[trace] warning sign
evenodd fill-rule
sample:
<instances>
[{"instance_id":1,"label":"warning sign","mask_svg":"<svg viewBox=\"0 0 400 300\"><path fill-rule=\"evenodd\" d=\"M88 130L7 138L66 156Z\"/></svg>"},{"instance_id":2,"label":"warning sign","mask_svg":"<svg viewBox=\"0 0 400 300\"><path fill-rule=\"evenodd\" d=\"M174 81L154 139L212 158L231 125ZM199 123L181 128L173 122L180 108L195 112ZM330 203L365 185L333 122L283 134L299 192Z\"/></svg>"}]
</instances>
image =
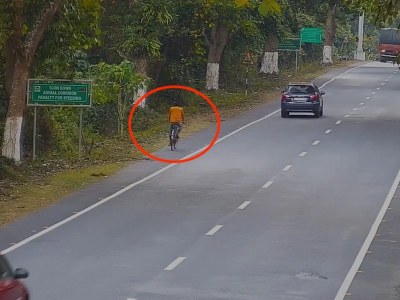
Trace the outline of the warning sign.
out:
<instances>
[{"instance_id":1,"label":"warning sign","mask_svg":"<svg viewBox=\"0 0 400 300\"><path fill-rule=\"evenodd\" d=\"M250 51L247 51L243 59L242 63L244 64L253 65L254 63L254 62L251 56Z\"/></svg>"}]
</instances>

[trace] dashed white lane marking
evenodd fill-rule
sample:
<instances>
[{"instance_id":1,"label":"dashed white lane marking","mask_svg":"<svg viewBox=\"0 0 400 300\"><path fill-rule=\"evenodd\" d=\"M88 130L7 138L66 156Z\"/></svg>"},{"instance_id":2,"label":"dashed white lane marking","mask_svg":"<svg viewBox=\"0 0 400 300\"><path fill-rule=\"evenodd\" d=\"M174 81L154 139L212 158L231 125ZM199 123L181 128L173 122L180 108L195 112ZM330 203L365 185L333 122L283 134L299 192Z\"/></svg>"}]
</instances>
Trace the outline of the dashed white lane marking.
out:
<instances>
[{"instance_id":1,"label":"dashed white lane marking","mask_svg":"<svg viewBox=\"0 0 400 300\"><path fill-rule=\"evenodd\" d=\"M134 182L126 187L82 210L78 213L71 216L49 227L44 230L33 235L2 251L0 249L1 254L6 254L17 249L26 244L38 238L71 221L78 217L83 215L97 207L113 199L129 190L138 185L149 180L154 177L164 172L177 164L178 163L173 163L157 171L138 181ZM266 119L271 117L280 112L280 109L279 109L263 117L245 125L230 133L217 140L214 145L221 142L226 139L245 129ZM328 81L323 84L320 88L322 88L340 77L371 63L367 63L362 65L354 67L332 78ZM181 159L182 160L189 158L205 150L209 145L207 145L202 148L186 156Z\"/></svg>"},{"instance_id":2,"label":"dashed white lane marking","mask_svg":"<svg viewBox=\"0 0 400 300\"><path fill-rule=\"evenodd\" d=\"M373 95L377 93L375 92L370 93Z\"/></svg>"},{"instance_id":3,"label":"dashed white lane marking","mask_svg":"<svg viewBox=\"0 0 400 300\"><path fill-rule=\"evenodd\" d=\"M372 97L366 97L366 100L368 100Z\"/></svg>"},{"instance_id":4,"label":"dashed white lane marking","mask_svg":"<svg viewBox=\"0 0 400 300\"><path fill-rule=\"evenodd\" d=\"M333 130L326 130L325 133L327 134L331 132Z\"/></svg>"},{"instance_id":5,"label":"dashed white lane marking","mask_svg":"<svg viewBox=\"0 0 400 300\"><path fill-rule=\"evenodd\" d=\"M343 300L358 270L359 270L365 256L375 236L387 210L390 204L398 186L400 182L400 169L385 200L383 205L372 226L369 233L362 246L353 264L343 282L334 300Z\"/></svg>"},{"instance_id":6,"label":"dashed white lane marking","mask_svg":"<svg viewBox=\"0 0 400 300\"><path fill-rule=\"evenodd\" d=\"M388 82L389 80L390 79L386 79L385 82Z\"/></svg>"},{"instance_id":7,"label":"dashed white lane marking","mask_svg":"<svg viewBox=\"0 0 400 300\"><path fill-rule=\"evenodd\" d=\"M347 118L351 116L350 115L346 115L343 117Z\"/></svg>"},{"instance_id":8,"label":"dashed white lane marking","mask_svg":"<svg viewBox=\"0 0 400 300\"><path fill-rule=\"evenodd\" d=\"M135 298L129 298L126 300L138 300Z\"/></svg>"},{"instance_id":9,"label":"dashed white lane marking","mask_svg":"<svg viewBox=\"0 0 400 300\"><path fill-rule=\"evenodd\" d=\"M337 125L338 125L342 122L340 120L335 123Z\"/></svg>"},{"instance_id":10,"label":"dashed white lane marking","mask_svg":"<svg viewBox=\"0 0 400 300\"><path fill-rule=\"evenodd\" d=\"M300 157L304 157L307 153L308 152L303 152L299 154Z\"/></svg>"},{"instance_id":11,"label":"dashed white lane marking","mask_svg":"<svg viewBox=\"0 0 400 300\"><path fill-rule=\"evenodd\" d=\"M381 83L382 86L386 85L384 84L386 83Z\"/></svg>"},{"instance_id":12,"label":"dashed white lane marking","mask_svg":"<svg viewBox=\"0 0 400 300\"><path fill-rule=\"evenodd\" d=\"M287 171L293 166L291 165L287 165L286 167L281 170L283 171Z\"/></svg>"},{"instance_id":13,"label":"dashed white lane marking","mask_svg":"<svg viewBox=\"0 0 400 300\"><path fill-rule=\"evenodd\" d=\"M358 104L361 106L365 104L363 103Z\"/></svg>"},{"instance_id":14,"label":"dashed white lane marking","mask_svg":"<svg viewBox=\"0 0 400 300\"><path fill-rule=\"evenodd\" d=\"M216 225L215 227L205 234L208 236L212 236L213 235L223 227L223 225Z\"/></svg>"},{"instance_id":15,"label":"dashed white lane marking","mask_svg":"<svg viewBox=\"0 0 400 300\"><path fill-rule=\"evenodd\" d=\"M377 90L380 90L382 88L378 87Z\"/></svg>"},{"instance_id":16,"label":"dashed white lane marking","mask_svg":"<svg viewBox=\"0 0 400 300\"><path fill-rule=\"evenodd\" d=\"M268 181L267 183L262 186L262 188L266 189L267 188L273 184L275 182L273 181Z\"/></svg>"},{"instance_id":17,"label":"dashed white lane marking","mask_svg":"<svg viewBox=\"0 0 400 300\"><path fill-rule=\"evenodd\" d=\"M246 208L251 202L252 201L246 201L242 203L237 209L242 210Z\"/></svg>"},{"instance_id":18,"label":"dashed white lane marking","mask_svg":"<svg viewBox=\"0 0 400 300\"><path fill-rule=\"evenodd\" d=\"M314 141L312 145L314 146L319 144L321 142L319 141L315 141L315 143Z\"/></svg>"},{"instance_id":19,"label":"dashed white lane marking","mask_svg":"<svg viewBox=\"0 0 400 300\"><path fill-rule=\"evenodd\" d=\"M358 110L358 108L353 108L352 111L354 111Z\"/></svg>"},{"instance_id":20,"label":"dashed white lane marking","mask_svg":"<svg viewBox=\"0 0 400 300\"><path fill-rule=\"evenodd\" d=\"M164 269L166 271L170 271L174 269L175 268L187 258L185 257L179 257L176 259Z\"/></svg>"}]
</instances>

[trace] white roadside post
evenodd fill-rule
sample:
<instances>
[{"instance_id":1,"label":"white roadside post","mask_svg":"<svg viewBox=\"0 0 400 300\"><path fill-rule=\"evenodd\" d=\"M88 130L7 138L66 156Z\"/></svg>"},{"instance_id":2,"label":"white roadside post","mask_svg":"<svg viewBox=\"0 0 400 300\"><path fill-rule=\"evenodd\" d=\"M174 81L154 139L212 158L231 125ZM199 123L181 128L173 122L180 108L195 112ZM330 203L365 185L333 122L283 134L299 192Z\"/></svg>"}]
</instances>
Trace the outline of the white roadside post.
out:
<instances>
[{"instance_id":1,"label":"white roadside post","mask_svg":"<svg viewBox=\"0 0 400 300\"><path fill-rule=\"evenodd\" d=\"M365 53L363 49L363 41L364 23L364 12L359 16L358 31L358 42L357 49L355 55L355 59L361 61L365 61Z\"/></svg>"}]
</instances>

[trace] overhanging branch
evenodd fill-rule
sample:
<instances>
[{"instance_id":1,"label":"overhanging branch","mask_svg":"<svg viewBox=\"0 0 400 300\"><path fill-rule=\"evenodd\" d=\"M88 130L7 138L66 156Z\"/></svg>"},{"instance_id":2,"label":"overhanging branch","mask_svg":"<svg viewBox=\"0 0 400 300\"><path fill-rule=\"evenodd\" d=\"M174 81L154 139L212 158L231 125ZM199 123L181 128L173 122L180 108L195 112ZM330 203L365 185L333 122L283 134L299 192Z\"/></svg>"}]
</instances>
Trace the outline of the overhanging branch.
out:
<instances>
[{"instance_id":1,"label":"overhanging branch","mask_svg":"<svg viewBox=\"0 0 400 300\"><path fill-rule=\"evenodd\" d=\"M59 9L61 5L64 0L55 0L49 2L46 8L43 9L36 21L34 27L31 32L27 39L25 44L25 48L27 52L28 64L31 62L35 54L40 41L42 38L45 31L51 22L54 16ZM24 0L19 0L22 1Z\"/></svg>"}]
</instances>

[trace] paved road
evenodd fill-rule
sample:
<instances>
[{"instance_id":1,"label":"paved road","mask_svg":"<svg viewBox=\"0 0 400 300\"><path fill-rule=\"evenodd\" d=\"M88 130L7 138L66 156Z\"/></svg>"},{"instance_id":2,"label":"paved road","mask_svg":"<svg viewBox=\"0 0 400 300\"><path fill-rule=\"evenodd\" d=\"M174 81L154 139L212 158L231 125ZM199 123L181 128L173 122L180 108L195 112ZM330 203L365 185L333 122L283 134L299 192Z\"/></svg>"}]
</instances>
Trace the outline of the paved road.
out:
<instances>
[{"instance_id":1,"label":"paved road","mask_svg":"<svg viewBox=\"0 0 400 300\"><path fill-rule=\"evenodd\" d=\"M0 249L6 249L12 243L18 243L5 251L14 264L28 268L32 274L27 282L32 292L32 299L85 300L135 299L140 300L214 300L341 299L350 292L349 299L387 299L400 296L399 224L400 204L397 188L400 180L399 129L400 122L399 75L393 65L374 62L333 72L315 81L319 85L331 81L321 89L326 91L324 117L317 119L306 116L294 116L288 119L280 119L278 102L265 105L222 124L221 141L206 155L192 162L166 167L162 163L150 161L141 162L102 182L78 192L57 204L10 225L0 230ZM178 152L162 151L157 155L170 158L181 158L202 147L212 139L213 127L182 142ZM236 133L235 129L263 117L264 119ZM85 213L74 214L90 205L99 205ZM100 201L123 187L127 186L124 191ZM139 184L128 185L144 178ZM31 240L23 240L36 233Z\"/></svg>"}]
</instances>

